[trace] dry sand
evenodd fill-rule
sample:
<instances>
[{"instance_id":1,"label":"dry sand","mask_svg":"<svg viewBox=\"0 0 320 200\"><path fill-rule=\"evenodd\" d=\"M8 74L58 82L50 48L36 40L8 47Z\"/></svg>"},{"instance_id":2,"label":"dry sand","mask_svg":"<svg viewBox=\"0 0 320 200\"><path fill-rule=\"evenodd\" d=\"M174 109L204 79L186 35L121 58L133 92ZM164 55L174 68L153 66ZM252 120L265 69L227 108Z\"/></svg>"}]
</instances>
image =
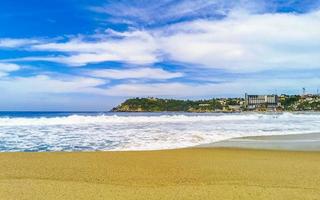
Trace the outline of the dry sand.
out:
<instances>
[{"instance_id":1,"label":"dry sand","mask_svg":"<svg viewBox=\"0 0 320 200\"><path fill-rule=\"evenodd\" d=\"M34 200L41 199L45 200L58 199L75 200L116 199L124 200L139 199L184 199L214 199L221 200L232 199L257 200L306 199L315 200L320 199L320 152L305 152L258 150L200 148L202 149L188 149L161 151L129 152L51 153L0 153L0 199L7 200Z\"/></svg>"}]
</instances>

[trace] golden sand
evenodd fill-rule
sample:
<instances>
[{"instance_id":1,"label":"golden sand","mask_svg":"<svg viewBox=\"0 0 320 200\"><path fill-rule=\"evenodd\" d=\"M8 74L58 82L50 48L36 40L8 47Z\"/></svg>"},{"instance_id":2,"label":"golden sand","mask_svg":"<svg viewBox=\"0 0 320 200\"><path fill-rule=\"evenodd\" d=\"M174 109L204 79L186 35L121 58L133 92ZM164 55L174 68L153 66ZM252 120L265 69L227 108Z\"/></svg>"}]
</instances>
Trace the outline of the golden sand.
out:
<instances>
[{"instance_id":1,"label":"golden sand","mask_svg":"<svg viewBox=\"0 0 320 200\"><path fill-rule=\"evenodd\" d=\"M306 199L315 200L320 199L320 152L297 152L227 149L206 149L187 149L162 151L128 152L52 153L0 153L0 200L15 200L20 199L29 200L45 199L70 200L119 199L123 200L138 199L146 199L150 200L157 199L215 199L219 200L232 199L257 200Z\"/></svg>"}]
</instances>

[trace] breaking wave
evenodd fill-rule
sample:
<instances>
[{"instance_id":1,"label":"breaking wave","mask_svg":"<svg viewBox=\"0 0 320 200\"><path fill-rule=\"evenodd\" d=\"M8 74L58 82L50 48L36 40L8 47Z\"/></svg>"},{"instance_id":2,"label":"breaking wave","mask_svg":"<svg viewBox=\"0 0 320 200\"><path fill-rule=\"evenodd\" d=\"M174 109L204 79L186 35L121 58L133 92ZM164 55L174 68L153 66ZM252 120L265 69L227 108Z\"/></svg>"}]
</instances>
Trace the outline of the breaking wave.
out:
<instances>
[{"instance_id":1,"label":"breaking wave","mask_svg":"<svg viewBox=\"0 0 320 200\"><path fill-rule=\"evenodd\" d=\"M108 150L144 150L167 149L186 147L223 140L236 137L262 135L275 135L320 132L320 113L293 113L271 114L244 113L226 114L183 114L179 113L173 114L99 114L91 115L71 113L65 116L43 116L39 117L31 116L26 117L12 116L0 116L0 151L85 151Z\"/></svg>"}]
</instances>

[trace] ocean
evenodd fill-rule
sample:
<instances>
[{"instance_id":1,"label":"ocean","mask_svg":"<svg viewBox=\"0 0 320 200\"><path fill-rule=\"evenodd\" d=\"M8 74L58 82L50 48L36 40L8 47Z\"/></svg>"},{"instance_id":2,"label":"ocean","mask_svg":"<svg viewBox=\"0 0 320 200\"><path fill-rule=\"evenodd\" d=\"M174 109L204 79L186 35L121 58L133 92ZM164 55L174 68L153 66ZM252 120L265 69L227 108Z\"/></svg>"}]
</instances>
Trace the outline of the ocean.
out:
<instances>
[{"instance_id":1,"label":"ocean","mask_svg":"<svg viewBox=\"0 0 320 200\"><path fill-rule=\"evenodd\" d=\"M224 140L237 137L250 136L276 135L297 134L320 133L320 113L205 113L123 113L101 112L0 112L0 152L33 152L56 151L102 151L145 150L172 149L192 146Z\"/></svg>"}]
</instances>

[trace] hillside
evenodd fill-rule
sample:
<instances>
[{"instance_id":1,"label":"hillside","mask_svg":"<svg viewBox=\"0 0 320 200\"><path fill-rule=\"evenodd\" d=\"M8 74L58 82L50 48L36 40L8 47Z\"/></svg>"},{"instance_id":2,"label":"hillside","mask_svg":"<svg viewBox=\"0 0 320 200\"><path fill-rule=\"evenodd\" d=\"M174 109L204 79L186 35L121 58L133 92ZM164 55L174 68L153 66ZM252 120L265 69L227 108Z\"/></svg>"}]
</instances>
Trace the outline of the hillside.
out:
<instances>
[{"instance_id":1,"label":"hillside","mask_svg":"<svg viewBox=\"0 0 320 200\"><path fill-rule=\"evenodd\" d=\"M174 112L209 112L220 111L224 110L226 105L223 105L219 99L201 100L197 100L193 101L189 100L164 99L154 98L133 98L127 100L118 106L112 109L113 112L167 112L165 111ZM230 106L232 103L233 105L239 102L233 99L230 99L229 102Z\"/></svg>"}]
</instances>

